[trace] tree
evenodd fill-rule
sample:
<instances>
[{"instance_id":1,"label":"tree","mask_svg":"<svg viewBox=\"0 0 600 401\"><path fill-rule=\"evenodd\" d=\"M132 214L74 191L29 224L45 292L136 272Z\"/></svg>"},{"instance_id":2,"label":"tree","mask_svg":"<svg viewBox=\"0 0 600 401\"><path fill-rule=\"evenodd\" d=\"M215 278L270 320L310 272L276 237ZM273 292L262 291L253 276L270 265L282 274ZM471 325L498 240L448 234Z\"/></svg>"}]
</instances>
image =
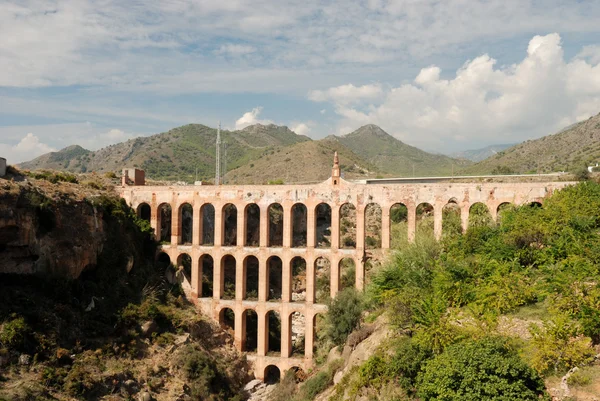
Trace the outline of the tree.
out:
<instances>
[{"instance_id":1,"label":"tree","mask_svg":"<svg viewBox=\"0 0 600 401\"><path fill-rule=\"evenodd\" d=\"M359 293L353 288L347 288L339 293L329 304L328 312L326 316L327 320L327 325L326 336L336 345L342 345L346 340L349 334L355 329L359 327L360 319L362 311L362 301Z\"/></svg>"},{"instance_id":2,"label":"tree","mask_svg":"<svg viewBox=\"0 0 600 401\"><path fill-rule=\"evenodd\" d=\"M513 348L507 345L503 339L497 338L488 338L476 341L466 341L448 347L445 351L428 362L425 366L418 379L418 394L423 401L433 400L456 401L531 401L543 399L548 399L544 389L544 383L538 373L524 363Z\"/></svg>"}]
</instances>

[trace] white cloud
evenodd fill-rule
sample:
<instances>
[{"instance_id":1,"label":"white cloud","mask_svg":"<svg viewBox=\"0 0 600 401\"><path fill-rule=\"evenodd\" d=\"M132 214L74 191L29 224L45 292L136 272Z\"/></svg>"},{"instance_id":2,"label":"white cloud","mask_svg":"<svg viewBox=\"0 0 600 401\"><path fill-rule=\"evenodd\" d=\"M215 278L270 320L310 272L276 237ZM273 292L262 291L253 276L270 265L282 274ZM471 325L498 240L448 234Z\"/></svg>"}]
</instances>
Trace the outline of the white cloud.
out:
<instances>
[{"instance_id":1,"label":"white cloud","mask_svg":"<svg viewBox=\"0 0 600 401\"><path fill-rule=\"evenodd\" d=\"M222 45L216 52L218 54L226 54L235 56L239 56L248 54L256 52L257 49L255 47L247 45L231 44Z\"/></svg>"},{"instance_id":2,"label":"white cloud","mask_svg":"<svg viewBox=\"0 0 600 401\"><path fill-rule=\"evenodd\" d=\"M258 118L263 108L261 107L256 107L250 111L245 113L237 120L236 119L235 128L237 131L251 125L257 124L261 124L265 125L274 123L270 120L262 120Z\"/></svg>"},{"instance_id":3,"label":"white cloud","mask_svg":"<svg viewBox=\"0 0 600 401\"><path fill-rule=\"evenodd\" d=\"M31 133L27 133L17 144L13 145L4 143L0 143L0 155L7 159L7 163L11 164L15 164L32 159L45 153L55 151L55 149L41 142L39 138Z\"/></svg>"},{"instance_id":4,"label":"white cloud","mask_svg":"<svg viewBox=\"0 0 600 401\"><path fill-rule=\"evenodd\" d=\"M294 132L299 135L303 135L308 136L311 131L311 127L308 124L304 123L298 123L293 125L290 129Z\"/></svg>"},{"instance_id":5,"label":"white cloud","mask_svg":"<svg viewBox=\"0 0 600 401\"><path fill-rule=\"evenodd\" d=\"M589 58L578 57L570 61L565 60L559 35L555 33L542 36L535 36L530 40L525 58L517 64L497 67L494 59L486 54L468 61L449 79L441 79L442 71L437 65L423 68L412 82L388 89L381 98L362 106L362 110L351 104L347 98L327 95L340 88L318 91L319 97L312 92L309 98L315 101L327 100L334 104L336 113L340 116L339 127L355 127L368 123L379 124L390 133L411 144L447 152L449 147L461 147L460 142L484 143L497 142L508 143L553 133L567 125L588 117L600 111L600 64ZM586 55L596 54L588 50Z\"/></svg>"},{"instance_id":6,"label":"white cloud","mask_svg":"<svg viewBox=\"0 0 600 401\"><path fill-rule=\"evenodd\" d=\"M381 96L383 92L381 86L378 84L370 84L357 87L352 84L348 84L330 88L324 91L322 90L314 90L309 92L308 97L311 101L320 102L330 101L344 105L359 102L365 100L370 100L375 99Z\"/></svg>"}]
</instances>

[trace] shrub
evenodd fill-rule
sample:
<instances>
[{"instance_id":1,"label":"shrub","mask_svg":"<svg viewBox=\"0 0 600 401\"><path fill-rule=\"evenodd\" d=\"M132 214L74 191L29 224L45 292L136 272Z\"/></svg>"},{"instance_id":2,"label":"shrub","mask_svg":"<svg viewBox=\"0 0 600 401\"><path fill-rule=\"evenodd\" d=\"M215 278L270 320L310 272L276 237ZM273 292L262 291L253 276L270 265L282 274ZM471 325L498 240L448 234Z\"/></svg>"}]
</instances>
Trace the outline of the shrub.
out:
<instances>
[{"instance_id":1,"label":"shrub","mask_svg":"<svg viewBox=\"0 0 600 401\"><path fill-rule=\"evenodd\" d=\"M504 400L519 401L531 401L546 397L543 381L536 372L522 361L515 350L500 339L487 338L479 341L467 341L448 347L443 353L426 363L418 379L418 394L423 401L433 400L456 401Z\"/></svg>"},{"instance_id":2,"label":"shrub","mask_svg":"<svg viewBox=\"0 0 600 401\"><path fill-rule=\"evenodd\" d=\"M337 294L335 298L329 302L329 308L326 317L327 324L326 333L326 337L336 345L343 345L349 334L355 329L359 327L362 310L362 301L359 293L353 288L347 288Z\"/></svg>"},{"instance_id":3,"label":"shrub","mask_svg":"<svg viewBox=\"0 0 600 401\"><path fill-rule=\"evenodd\" d=\"M10 320L2 324L0 332L0 343L6 347L8 347L19 350L23 348L25 344L26 336L30 329L23 317L19 317L15 314L13 314Z\"/></svg>"}]
</instances>

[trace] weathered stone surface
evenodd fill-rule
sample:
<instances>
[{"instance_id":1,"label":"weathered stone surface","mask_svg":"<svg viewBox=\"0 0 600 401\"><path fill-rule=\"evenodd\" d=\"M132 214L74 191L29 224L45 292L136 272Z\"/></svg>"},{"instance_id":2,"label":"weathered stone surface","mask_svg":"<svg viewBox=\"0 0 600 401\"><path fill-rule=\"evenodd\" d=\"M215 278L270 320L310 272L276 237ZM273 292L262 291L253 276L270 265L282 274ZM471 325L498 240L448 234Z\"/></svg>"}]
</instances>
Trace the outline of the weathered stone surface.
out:
<instances>
[{"instance_id":1,"label":"weathered stone surface","mask_svg":"<svg viewBox=\"0 0 600 401\"><path fill-rule=\"evenodd\" d=\"M140 332L143 336L148 337L158 330L158 326L155 321L151 320L143 323L140 328Z\"/></svg>"},{"instance_id":2,"label":"weathered stone surface","mask_svg":"<svg viewBox=\"0 0 600 401\"><path fill-rule=\"evenodd\" d=\"M30 365L31 361L31 356L27 354L21 354L19 357L19 364L25 366Z\"/></svg>"},{"instance_id":3,"label":"weathered stone surface","mask_svg":"<svg viewBox=\"0 0 600 401\"><path fill-rule=\"evenodd\" d=\"M245 385L244 390L245 391L252 391L258 386L262 383L262 381L258 379L254 379Z\"/></svg>"}]
</instances>

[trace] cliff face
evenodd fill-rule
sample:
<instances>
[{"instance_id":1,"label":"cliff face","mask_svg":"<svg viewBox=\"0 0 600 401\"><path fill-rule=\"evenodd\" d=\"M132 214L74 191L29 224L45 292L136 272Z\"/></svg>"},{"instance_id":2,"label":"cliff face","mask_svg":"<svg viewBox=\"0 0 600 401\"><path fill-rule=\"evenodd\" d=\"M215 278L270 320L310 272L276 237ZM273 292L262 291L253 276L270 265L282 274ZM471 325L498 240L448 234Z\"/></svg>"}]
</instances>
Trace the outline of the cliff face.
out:
<instances>
[{"instance_id":1,"label":"cliff face","mask_svg":"<svg viewBox=\"0 0 600 401\"><path fill-rule=\"evenodd\" d=\"M0 273L32 274L37 273L49 273L76 278L87 268L93 268L96 264L106 239L106 228L102 212L84 198L71 194L67 195L57 191L56 185L48 183L47 188L21 183L6 182L0 184Z\"/></svg>"}]
</instances>

